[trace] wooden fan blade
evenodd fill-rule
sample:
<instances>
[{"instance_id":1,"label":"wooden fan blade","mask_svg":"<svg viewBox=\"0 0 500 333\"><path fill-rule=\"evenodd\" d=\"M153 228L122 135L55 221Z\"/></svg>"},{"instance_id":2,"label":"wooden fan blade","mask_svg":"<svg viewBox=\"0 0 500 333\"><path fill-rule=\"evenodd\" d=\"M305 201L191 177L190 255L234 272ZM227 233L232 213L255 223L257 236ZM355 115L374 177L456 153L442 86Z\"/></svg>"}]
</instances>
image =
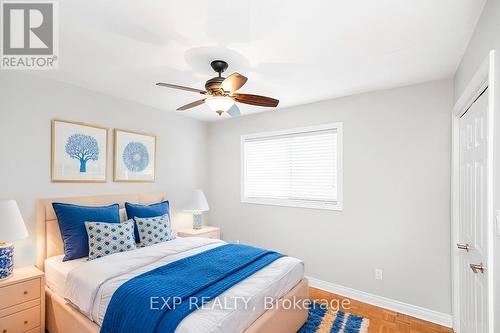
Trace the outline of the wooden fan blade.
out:
<instances>
[{"instance_id":1,"label":"wooden fan blade","mask_svg":"<svg viewBox=\"0 0 500 333\"><path fill-rule=\"evenodd\" d=\"M236 94L232 94L233 99L238 102L253 105L267 107L275 107L279 104L279 100L272 98L263 96L248 94L234 93Z\"/></svg>"},{"instance_id":2,"label":"wooden fan blade","mask_svg":"<svg viewBox=\"0 0 500 333\"><path fill-rule=\"evenodd\" d=\"M187 91L194 92L202 94L206 94L206 91L194 88L187 87L178 85L163 83L156 83L157 86L165 87L170 88L178 89Z\"/></svg>"},{"instance_id":3,"label":"wooden fan blade","mask_svg":"<svg viewBox=\"0 0 500 333\"><path fill-rule=\"evenodd\" d=\"M205 101L205 99L200 99L202 100L198 100L185 105L178 108L176 109L179 111L181 111L189 109L200 105L204 103Z\"/></svg>"},{"instance_id":4,"label":"wooden fan blade","mask_svg":"<svg viewBox=\"0 0 500 333\"><path fill-rule=\"evenodd\" d=\"M225 91L233 92L238 90L239 89L245 84L248 79L244 76L236 72L224 79L224 80L221 84L222 89Z\"/></svg>"},{"instance_id":5,"label":"wooden fan blade","mask_svg":"<svg viewBox=\"0 0 500 333\"><path fill-rule=\"evenodd\" d=\"M241 115L241 113L239 108L236 104L232 104L234 105L226 112L232 117L237 117Z\"/></svg>"}]
</instances>

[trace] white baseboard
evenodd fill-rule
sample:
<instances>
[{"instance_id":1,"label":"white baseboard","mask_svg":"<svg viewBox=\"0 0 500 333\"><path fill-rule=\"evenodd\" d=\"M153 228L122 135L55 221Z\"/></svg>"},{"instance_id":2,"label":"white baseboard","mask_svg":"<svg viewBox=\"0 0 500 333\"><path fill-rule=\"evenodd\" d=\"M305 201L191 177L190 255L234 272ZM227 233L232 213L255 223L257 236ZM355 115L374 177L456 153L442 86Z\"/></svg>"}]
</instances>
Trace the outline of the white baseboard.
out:
<instances>
[{"instance_id":1,"label":"white baseboard","mask_svg":"<svg viewBox=\"0 0 500 333\"><path fill-rule=\"evenodd\" d=\"M417 306L380 296L361 291L347 287L325 281L307 276L310 286L316 288L321 289L336 294L354 299L366 303L407 315L447 327L452 327L452 316L448 314L443 313Z\"/></svg>"}]
</instances>

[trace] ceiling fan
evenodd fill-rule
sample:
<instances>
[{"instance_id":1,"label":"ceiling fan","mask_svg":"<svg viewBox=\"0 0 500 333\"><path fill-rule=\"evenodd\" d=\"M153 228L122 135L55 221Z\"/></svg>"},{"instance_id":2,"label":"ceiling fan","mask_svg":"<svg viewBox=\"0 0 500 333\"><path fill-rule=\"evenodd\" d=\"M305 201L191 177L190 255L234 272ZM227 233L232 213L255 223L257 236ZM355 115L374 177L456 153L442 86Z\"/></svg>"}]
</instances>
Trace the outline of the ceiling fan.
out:
<instances>
[{"instance_id":1,"label":"ceiling fan","mask_svg":"<svg viewBox=\"0 0 500 333\"><path fill-rule=\"evenodd\" d=\"M211 62L211 67L219 75L208 80L205 84L205 90L202 90L178 85L163 83L156 83L157 86L165 87L189 91L204 95L206 97L177 108L178 111L183 111L200 105L205 103L214 111L220 115L226 112L233 117L240 115L240 110L235 103L236 102L258 106L269 107L277 107L279 100L272 98L258 95L237 93L236 91L242 87L248 78L236 72L226 77L222 77L222 73L228 68L228 63L221 60L215 60Z\"/></svg>"}]
</instances>

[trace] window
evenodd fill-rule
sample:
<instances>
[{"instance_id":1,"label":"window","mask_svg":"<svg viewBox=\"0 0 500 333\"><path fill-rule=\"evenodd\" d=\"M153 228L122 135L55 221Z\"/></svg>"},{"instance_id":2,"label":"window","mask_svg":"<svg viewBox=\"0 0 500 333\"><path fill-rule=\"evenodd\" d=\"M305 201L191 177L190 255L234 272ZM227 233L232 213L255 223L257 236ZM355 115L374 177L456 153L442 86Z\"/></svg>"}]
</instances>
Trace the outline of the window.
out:
<instances>
[{"instance_id":1,"label":"window","mask_svg":"<svg viewBox=\"0 0 500 333\"><path fill-rule=\"evenodd\" d=\"M342 210L342 123L332 123L323 125L241 136L242 154L242 202L251 203L338 210Z\"/></svg>"}]
</instances>

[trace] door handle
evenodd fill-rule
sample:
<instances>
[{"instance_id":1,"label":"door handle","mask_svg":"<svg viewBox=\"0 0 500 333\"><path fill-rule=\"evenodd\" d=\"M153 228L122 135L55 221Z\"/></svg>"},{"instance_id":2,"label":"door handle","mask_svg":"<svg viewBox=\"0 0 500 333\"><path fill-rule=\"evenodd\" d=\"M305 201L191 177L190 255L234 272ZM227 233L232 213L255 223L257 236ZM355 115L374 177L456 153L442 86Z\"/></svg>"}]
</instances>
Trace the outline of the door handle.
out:
<instances>
[{"instance_id":1,"label":"door handle","mask_svg":"<svg viewBox=\"0 0 500 333\"><path fill-rule=\"evenodd\" d=\"M466 250L468 253L471 249L471 248L470 244L466 243L467 244L460 243L458 243L456 244L458 249L462 250Z\"/></svg>"},{"instance_id":2,"label":"door handle","mask_svg":"<svg viewBox=\"0 0 500 333\"><path fill-rule=\"evenodd\" d=\"M483 263L478 264L480 265L476 264L470 264L470 267L475 274L477 274L479 272L483 274L486 268L487 267L483 266Z\"/></svg>"}]
</instances>

